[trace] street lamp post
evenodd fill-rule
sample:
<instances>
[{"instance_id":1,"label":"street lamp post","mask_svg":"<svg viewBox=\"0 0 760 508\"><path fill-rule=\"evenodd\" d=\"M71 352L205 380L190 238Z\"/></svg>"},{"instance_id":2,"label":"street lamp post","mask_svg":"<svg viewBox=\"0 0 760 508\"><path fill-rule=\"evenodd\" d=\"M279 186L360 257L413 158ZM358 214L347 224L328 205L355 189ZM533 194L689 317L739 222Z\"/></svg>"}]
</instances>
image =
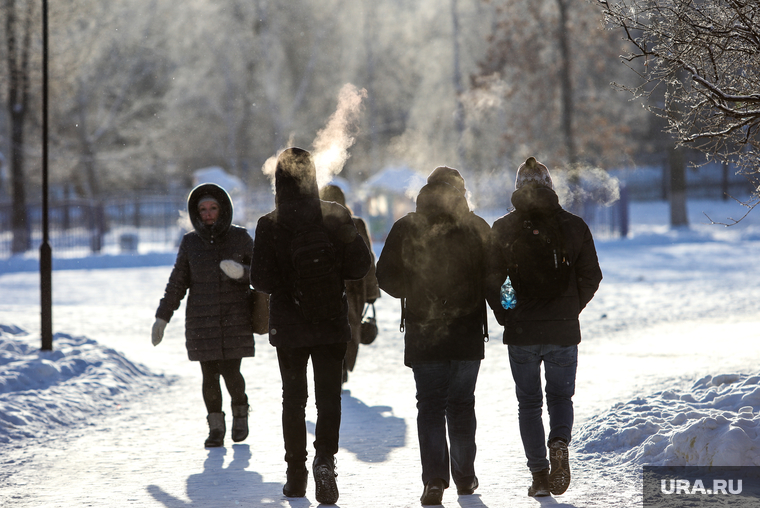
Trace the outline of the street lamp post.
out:
<instances>
[{"instance_id":1,"label":"street lamp post","mask_svg":"<svg viewBox=\"0 0 760 508\"><path fill-rule=\"evenodd\" d=\"M43 50L42 59L42 231L43 235L40 250L40 277L41 299L41 337L42 343L41 350L52 351L53 347L52 320L52 251L49 241L48 179L48 33L47 0L42 0L42 12Z\"/></svg>"}]
</instances>

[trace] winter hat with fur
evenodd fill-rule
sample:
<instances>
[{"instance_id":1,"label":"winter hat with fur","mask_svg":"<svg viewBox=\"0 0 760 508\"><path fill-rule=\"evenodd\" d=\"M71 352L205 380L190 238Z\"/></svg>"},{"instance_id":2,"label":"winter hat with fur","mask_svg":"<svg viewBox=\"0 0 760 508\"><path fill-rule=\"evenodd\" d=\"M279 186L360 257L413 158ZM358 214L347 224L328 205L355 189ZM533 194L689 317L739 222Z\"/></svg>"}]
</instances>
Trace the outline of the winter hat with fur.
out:
<instances>
[{"instance_id":1,"label":"winter hat with fur","mask_svg":"<svg viewBox=\"0 0 760 508\"><path fill-rule=\"evenodd\" d=\"M446 183L456 188L463 194L466 192L464 179L456 169L445 166L439 166L432 172L427 179L427 183L432 183L441 182Z\"/></svg>"},{"instance_id":2,"label":"winter hat with fur","mask_svg":"<svg viewBox=\"0 0 760 508\"><path fill-rule=\"evenodd\" d=\"M547 167L539 162L533 157L529 157L524 163L519 166L516 177L515 186L516 190L526 185L532 185L541 186L553 189L553 184L551 176Z\"/></svg>"}]
</instances>

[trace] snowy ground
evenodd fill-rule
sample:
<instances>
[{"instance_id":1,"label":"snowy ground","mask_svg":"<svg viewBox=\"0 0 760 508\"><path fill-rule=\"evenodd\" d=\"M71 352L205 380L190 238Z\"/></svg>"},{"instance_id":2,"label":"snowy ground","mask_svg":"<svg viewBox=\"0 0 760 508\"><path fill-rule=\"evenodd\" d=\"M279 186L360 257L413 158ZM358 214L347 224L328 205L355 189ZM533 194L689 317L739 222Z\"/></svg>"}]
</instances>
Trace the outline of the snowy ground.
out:
<instances>
[{"instance_id":1,"label":"snowy ground","mask_svg":"<svg viewBox=\"0 0 760 508\"><path fill-rule=\"evenodd\" d=\"M726 465L760 465L760 303L760 272L755 268L760 245L760 211L734 227L708 226L703 211L716 221L743 214L733 202L690 202L691 229L670 232L665 203L632 204L630 239L596 242L605 278L597 295L582 315L583 341L580 348L574 439L571 445L572 484L565 495L534 500L525 495L530 481L517 430L516 404L506 351L495 320L477 388L478 448L476 467L481 486L474 496L459 496L450 488L444 495L443 506L479 507L534 506L627 508L642 505L641 472L643 464ZM10 271L11 263L0 264L0 507L223 507L316 506L311 481L306 499L287 500L281 493L285 472L280 427L280 384L275 355L265 338L257 335L257 356L242 363L253 407L251 436L243 443L207 450L202 447L207 430L201 394L199 366L185 359L182 308L167 329L165 341L156 349L150 344L149 331L171 267L141 255L124 263L117 258L69 260L53 272L55 351L39 352L39 277L35 271ZM417 507L422 489L416 434L414 387L411 371L402 365L402 337L398 330L398 301L385 295L376 304L381 332L374 345L361 347L357 367L344 388L341 450L338 455L339 507ZM311 397L309 419L316 420Z\"/></svg>"}]
</instances>

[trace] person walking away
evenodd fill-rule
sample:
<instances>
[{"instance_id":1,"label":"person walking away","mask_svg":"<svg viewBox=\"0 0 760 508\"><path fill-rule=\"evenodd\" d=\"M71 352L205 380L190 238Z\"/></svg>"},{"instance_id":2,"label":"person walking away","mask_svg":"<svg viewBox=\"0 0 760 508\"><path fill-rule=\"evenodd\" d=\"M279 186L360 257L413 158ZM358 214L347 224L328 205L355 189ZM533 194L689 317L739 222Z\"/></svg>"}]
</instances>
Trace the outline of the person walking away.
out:
<instances>
[{"instance_id":1,"label":"person walking away","mask_svg":"<svg viewBox=\"0 0 760 508\"><path fill-rule=\"evenodd\" d=\"M232 420L232 441L241 442L248 436L248 421L249 407L244 378L240 371L242 358L253 357L255 352L249 301L250 297L248 270L252 255L253 241L245 228L232 224L233 206L228 194L224 189L212 183L202 183L190 192L187 203L189 217L194 229L183 236L173 270L155 315L156 319L152 331L152 343L156 347L162 340L166 326L188 291L185 325L186 346L189 360L200 362L202 374L202 393L208 416L209 434L205 442L206 447L222 447L226 431L225 414L222 409L221 375L231 398Z\"/></svg>"},{"instance_id":2,"label":"person walking away","mask_svg":"<svg viewBox=\"0 0 760 508\"><path fill-rule=\"evenodd\" d=\"M351 340L347 345L347 350L343 365L343 373L342 382L345 383L348 379L348 373L353 371L356 363L358 352L362 339L362 330L361 323L364 309L366 305L374 303L380 294L375 273L376 269L371 240L366 223L363 219L352 214L352 219L359 234L364 240L370 252L371 264L369 271L362 279L346 281L346 289L348 301L349 321L351 329ZM346 207L345 196L341 188L335 185L328 185L320 190L320 199L335 202L345 207L351 213L350 208Z\"/></svg>"},{"instance_id":3,"label":"person walking away","mask_svg":"<svg viewBox=\"0 0 760 508\"><path fill-rule=\"evenodd\" d=\"M417 197L416 210L395 222L390 231L377 264L377 278L381 289L402 301L402 328L405 332L404 364L412 368L416 386L417 425L422 471L423 493L420 500L423 505L439 505L452 477L459 495L471 495L479 485L474 468L476 445L475 387L487 337L485 291L487 248L490 229L487 223L468 209L464 180L456 169L440 166L433 171ZM450 449L447 444L447 427Z\"/></svg>"},{"instance_id":4,"label":"person walking away","mask_svg":"<svg viewBox=\"0 0 760 508\"><path fill-rule=\"evenodd\" d=\"M518 404L519 427L528 467L534 477L527 495L535 497L564 494L571 479L568 451L574 416L572 399L575 389L578 348L581 338L579 315L593 297L603 278L591 232L583 219L561 208L548 168L531 156L518 168L514 192L511 198L514 210L494 222L492 229L491 272L488 278L488 301L499 324L504 325L503 342L507 344ZM501 287L508 277L513 287L517 305L507 310L500 300ZM544 367L546 402L549 418L549 434L547 443L542 419L543 400L540 374L542 362Z\"/></svg>"},{"instance_id":5,"label":"person walking away","mask_svg":"<svg viewBox=\"0 0 760 508\"><path fill-rule=\"evenodd\" d=\"M314 447L313 471L317 501L328 505L337 502L339 494L335 478L335 455L338 451L341 414L341 392L342 366L351 333L348 318L348 304L345 292L345 280L362 279L370 268L370 253L346 209L336 203L320 201L313 158L308 151L292 146L278 156L275 173L275 209L259 219L256 228L250 274L253 288L270 295L269 322L269 341L276 349L282 381L283 399L282 419L287 480L282 492L288 497L304 497L307 488L305 407L307 402L307 363L312 361L317 412Z\"/></svg>"}]
</instances>

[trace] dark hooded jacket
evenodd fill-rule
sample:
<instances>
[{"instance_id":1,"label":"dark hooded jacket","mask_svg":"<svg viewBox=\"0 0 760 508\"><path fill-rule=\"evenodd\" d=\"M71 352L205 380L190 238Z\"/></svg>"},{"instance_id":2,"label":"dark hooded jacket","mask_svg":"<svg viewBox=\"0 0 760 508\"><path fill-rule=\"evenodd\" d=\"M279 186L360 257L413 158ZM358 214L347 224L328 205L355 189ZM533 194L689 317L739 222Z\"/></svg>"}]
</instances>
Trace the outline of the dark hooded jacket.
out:
<instances>
[{"instance_id":1,"label":"dark hooded jacket","mask_svg":"<svg viewBox=\"0 0 760 508\"><path fill-rule=\"evenodd\" d=\"M270 294L269 323L269 340L272 345L278 347L304 347L346 342L351 339L348 317L348 306L345 292L342 299L343 311L338 318L315 323L309 322L302 315L293 296L293 283L295 276L290 249L291 240L300 226L311 223L322 223L335 250L340 263L341 275L345 281L360 279L368 272L371 262L370 254L366 244L359 234L347 209L337 203L320 201L316 180L316 172L309 152L298 148L289 148L279 156L275 173L275 210L259 219L255 234L253 255L250 271L250 282L256 290Z\"/></svg>"},{"instance_id":2,"label":"dark hooded jacket","mask_svg":"<svg viewBox=\"0 0 760 508\"><path fill-rule=\"evenodd\" d=\"M254 356L254 341L251 322L250 295L247 273L252 254L253 242L245 228L232 224L233 207L227 191L214 184L206 183L198 186L191 191L188 200L188 213L194 229L183 236L174 267L156 313L156 317L169 321L189 289L189 294L186 307L186 346L190 361L207 361L233 359ZM220 216L213 226L203 225L198 210L198 200L207 195L211 195L219 202ZM220 268L221 260L233 260L244 266L246 272L243 278L236 280L230 279Z\"/></svg>"},{"instance_id":3,"label":"dark hooded jacket","mask_svg":"<svg viewBox=\"0 0 760 508\"><path fill-rule=\"evenodd\" d=\"M527 185L515 191L511 197L515 210L497 220L492 227L492 249L489 258L491 266L488 281L488 301L499 323L505 326L503 340L505 344L518 345L552 344L557 345L575 345L581 341L579 314L592 299L602 279L602 275L591 233L583 219L561 208L556 193L548 187ZM556 298L534 298L517 296L517 307L508 311L501 307L499 296L500 287L510 273L510 244L520 232L529 213L538 213L546 215L556 214L565 242L565 246L571 265L570 283L563 294Z\"/></svg>"},{"instance_id":4,"label":"dark hooded jacket","mask_svg":"<svg viewBox=\"0 0 760 508\"><path fill-rule=\"evenodd\" d=\"M418 196L416 210L396 221L390 231L377 264L376 274L380 287L389 294L404 301L405 350L404 361L407 366L420 362L458 360L481 360L484 356L485 292L486 261L489 226L484 220L470 211L466 199L461 190L441 181L424 185Z\"/></svg>"}]
</instances>

